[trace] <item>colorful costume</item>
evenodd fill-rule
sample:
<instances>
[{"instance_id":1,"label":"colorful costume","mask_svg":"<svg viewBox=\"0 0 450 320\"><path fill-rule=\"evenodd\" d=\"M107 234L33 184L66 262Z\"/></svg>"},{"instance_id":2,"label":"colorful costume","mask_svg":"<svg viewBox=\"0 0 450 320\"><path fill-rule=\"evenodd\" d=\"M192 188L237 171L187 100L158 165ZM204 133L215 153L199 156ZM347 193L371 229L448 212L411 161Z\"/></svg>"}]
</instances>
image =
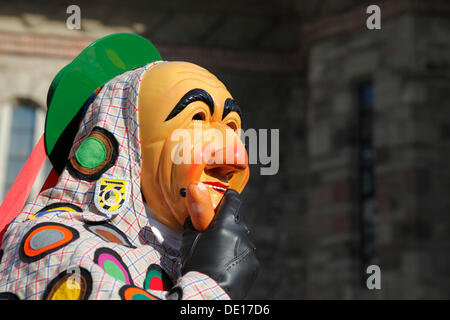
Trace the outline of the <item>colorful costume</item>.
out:
<instances>
[{"instance_id":1,"label":"colorful costume","mask_svg":"<svg viewBox=\"0 0 450 320\"><path fill-rule=\"evenodd\" d=\"M102 86L90 99L80 114L81 121L71 147L67 162L55 186L41 192L33 202L28 204L9 226L4 235L0 255L0 298L13 299L182 299L230 299L229 294L214 280L204 272L193 270L183 272L180 251L183 239L182 231L168 227L153 215L142 194L142 157L138 108L138 100L142 78L145 72L157 64L166 62L155 61L141 67L119 74Z\"/></svg>"}]
</instances>

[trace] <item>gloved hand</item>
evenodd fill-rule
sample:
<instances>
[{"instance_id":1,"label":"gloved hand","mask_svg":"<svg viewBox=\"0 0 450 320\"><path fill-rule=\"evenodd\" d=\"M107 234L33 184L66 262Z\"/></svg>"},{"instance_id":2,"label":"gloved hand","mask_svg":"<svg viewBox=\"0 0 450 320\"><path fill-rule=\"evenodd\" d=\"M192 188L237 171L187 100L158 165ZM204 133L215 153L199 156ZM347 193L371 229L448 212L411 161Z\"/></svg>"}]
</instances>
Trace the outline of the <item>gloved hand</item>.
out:
<instances>
[{"instance_id":1,"label":"gloved hand","mask_svg":"<svg viewBox=\"0 0 450 320\"><path fill-rule=\"evenodd\" d=\"M255 247L249 238L249 231L239 214L241 199L239 193L228 188L217 208L217 213L206 231L200 233L194 229L190 217L185 221L181 248L182 270L183 275L190 271L197 271L207 275L216 281L227 293L233 299L244 299L257 276L259 264L255 254Z\"/></svg>"}]
</instances>

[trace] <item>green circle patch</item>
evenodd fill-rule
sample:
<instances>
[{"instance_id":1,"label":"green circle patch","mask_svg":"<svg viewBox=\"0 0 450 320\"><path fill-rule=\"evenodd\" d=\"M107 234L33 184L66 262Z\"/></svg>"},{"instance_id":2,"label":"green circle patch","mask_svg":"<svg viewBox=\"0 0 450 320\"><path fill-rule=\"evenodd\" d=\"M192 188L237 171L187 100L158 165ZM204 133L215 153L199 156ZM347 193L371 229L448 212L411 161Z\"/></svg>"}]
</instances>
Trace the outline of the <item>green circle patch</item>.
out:
<instances>
[{"instance_id":1,"label":"green circle patch","mask_svg":"<svg viewBox=\"0 0 450 320\"><path fill-rule=\"evenodd\" d=\"M80 146L77 151L75 155L77 160L83 167L87 168L92 169L102 164L106 157L107 153L106 148L102 141L96 138L92 137L88 137Z\"/></svg>"}]
</instances>

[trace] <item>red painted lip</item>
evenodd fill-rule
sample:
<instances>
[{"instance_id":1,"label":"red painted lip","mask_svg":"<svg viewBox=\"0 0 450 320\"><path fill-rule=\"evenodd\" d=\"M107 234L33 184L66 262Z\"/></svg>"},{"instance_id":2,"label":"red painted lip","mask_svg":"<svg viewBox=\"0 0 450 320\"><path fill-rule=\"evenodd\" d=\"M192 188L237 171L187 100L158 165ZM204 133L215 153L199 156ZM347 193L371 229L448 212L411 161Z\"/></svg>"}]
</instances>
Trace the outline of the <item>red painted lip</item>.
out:
<instances>
[{"instance_id":1,"label":"red painted lip","mask_svg":"<svg viewBox=\"0 0 450 320\"><path fill-rule=\"evenodd\" d=\"M202 183L208 186L210 186L216 191L222 194L226 193L224 192L230 187L224 184L219 182L206 181L202 182Z\"/></svg>"}]
</instances>

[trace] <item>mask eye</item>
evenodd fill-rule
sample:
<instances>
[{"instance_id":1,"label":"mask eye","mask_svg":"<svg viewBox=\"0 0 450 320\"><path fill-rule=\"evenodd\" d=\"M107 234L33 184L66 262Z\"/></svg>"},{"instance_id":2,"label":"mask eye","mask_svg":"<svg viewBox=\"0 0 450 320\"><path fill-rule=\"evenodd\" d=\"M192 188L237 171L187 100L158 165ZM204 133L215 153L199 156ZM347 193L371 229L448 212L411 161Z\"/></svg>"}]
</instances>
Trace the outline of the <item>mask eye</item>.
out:
<instances>
[{"instance_id":1,"label":"mask eye","mask_svg":"<svg viewBox=\"0 0 450 320\"><path fill-rule=\"evenodd\" d=\"M238 127L238 126L234 121L230 121L227 123L225 124L232 129L234 131L236 131Z\"/></svg>"},{"instance_id":2,"label":"mask eye","mask_svg":"<svg viewBox=\"0 0 450 320\"><path fill-rule=\"evenodd\" d=\"M205 119L206 118L204 113L203 112L199 112L195 114L192 118L192 120L195 120L204 121Z\"/></svg>"}]
</instances>

